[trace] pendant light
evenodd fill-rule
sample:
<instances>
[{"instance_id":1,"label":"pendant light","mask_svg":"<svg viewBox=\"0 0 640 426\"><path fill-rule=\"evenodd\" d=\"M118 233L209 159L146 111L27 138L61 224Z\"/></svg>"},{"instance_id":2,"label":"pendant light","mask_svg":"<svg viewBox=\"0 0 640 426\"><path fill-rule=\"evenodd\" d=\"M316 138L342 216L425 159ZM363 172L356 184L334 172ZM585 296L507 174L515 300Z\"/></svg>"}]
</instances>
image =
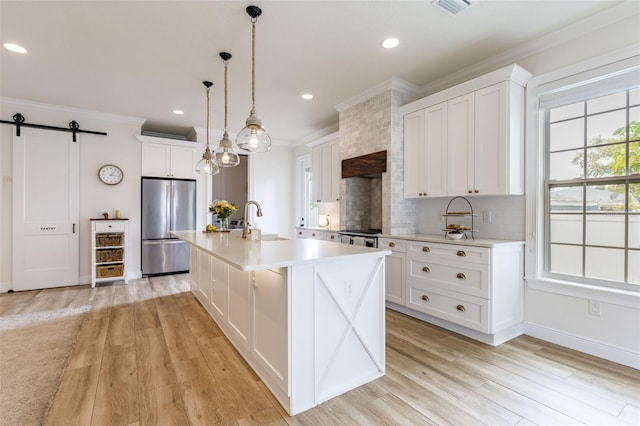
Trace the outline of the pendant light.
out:
<instances>
[{"instance_id":1,"label":"pendant light","mask_svg":"<svg viewBox=\"0 0 640 426\"><path fill-rule=\"evenodd\" d=\"M210 93L210 89L213 83L209 81L203 81L203 83L206 88L207 109L206 118L206 148L201 160L196 164L196 172L200 174L209 175L214 175L219 173L219 168L215 161L212 159L212 155L210 150L209 139L209 133Z\"/></svg>"},{"instance_id":2,"label":"pendant light","mask_svg":"<svg viewBox=\"0 0 640 426\"><path fill-rule=\"evenodd\" d=\"M223 136L219 143L219 145L214 154L214 160L219 167L232 167L237 166L240 162L240 158L234 151L232 142L229 138L228 134L227 121L228 110L227 103L228 98L227 93L227 70L228 62L232 55L227 52L220 52L219 56L222 58L225 67L224 72L224 125Z\"/></svg>"},{"instance_id":3,"label":"pendant light","mask_svg":"<svg viewBox=\"0 0 640 426\"><path fill-rule=\"evenodd\" d=\"M258 18L262 13L261 9L256 6L249 6L245 9L251 18L252 26L252 106L249 117L246 120L246 126L238 134L236 138L236 143L240 149L252 153L256 153L265 152L269 150L271 146L271 139L262 125L262 121L257 116L255 108L255 24Z\"/></svg>"}]
</instances>

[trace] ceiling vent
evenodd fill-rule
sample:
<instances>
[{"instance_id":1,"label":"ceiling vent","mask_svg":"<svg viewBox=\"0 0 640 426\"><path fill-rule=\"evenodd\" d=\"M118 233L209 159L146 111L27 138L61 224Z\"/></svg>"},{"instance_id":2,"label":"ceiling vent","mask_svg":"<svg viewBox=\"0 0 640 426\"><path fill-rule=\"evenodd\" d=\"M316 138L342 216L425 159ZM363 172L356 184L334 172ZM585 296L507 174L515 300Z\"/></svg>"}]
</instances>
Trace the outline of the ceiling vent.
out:
<instances>
[{"instance_id":1,"label":"ceiling vent","mask_svg":"<svg viewBox=\"0 0 640 426\"><path fill-rule=\"evenodd\" d=\"M471 5L471 0L435 0L431 3L435 6L443 10L452 15L457 15Z\"/></svg>"}]
</instances>

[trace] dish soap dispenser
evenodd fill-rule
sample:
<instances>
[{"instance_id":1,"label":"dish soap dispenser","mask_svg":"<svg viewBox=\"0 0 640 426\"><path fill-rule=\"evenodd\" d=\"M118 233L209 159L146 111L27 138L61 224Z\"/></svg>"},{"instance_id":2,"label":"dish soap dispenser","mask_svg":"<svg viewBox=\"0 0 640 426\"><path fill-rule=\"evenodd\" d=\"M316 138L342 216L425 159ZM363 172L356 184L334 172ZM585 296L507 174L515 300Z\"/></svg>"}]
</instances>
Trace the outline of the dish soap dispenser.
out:
<instances>
[{"instance_id":1,"label":"dish soap dispenser","mask_svg":"<svg viewBox=\"0 0 640 426\"><path fill-rule=\"evenodd\" d=\"M261 230L258 226L258 222L256 222L254 226L253 230L251 234L251 239L254 241L260 241L261 239Z\"/></svg>"}]
</instances>

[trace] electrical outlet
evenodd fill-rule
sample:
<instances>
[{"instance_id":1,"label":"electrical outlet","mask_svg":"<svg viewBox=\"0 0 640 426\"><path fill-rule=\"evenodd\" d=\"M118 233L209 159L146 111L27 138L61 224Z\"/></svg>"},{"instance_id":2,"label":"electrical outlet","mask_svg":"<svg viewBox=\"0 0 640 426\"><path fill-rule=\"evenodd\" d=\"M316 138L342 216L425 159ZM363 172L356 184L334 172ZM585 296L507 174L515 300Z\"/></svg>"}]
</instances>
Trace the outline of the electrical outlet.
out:
<instances>
[{"instance_id":1,"label":"electrical outlet","mask_svg":"<svg viewBox=\"0 0 640 426\"><path fill-rule=\"evenodd\" d=\"M599 316L601 315L601 303L597 301L589 300L589 313L590 315Z\"/></svg>"},{"instance_id":2,"label":"electrical outlet","mask_svg":"<svg viewBox=\"0 0 640 426\"><path fill-rule=\"evenodd\" d=\"M492 221L492 212L490 211L483 211L483 222L485 223L489 223L489 225Z\"/></svg>"},{"instance_id":3,"label":"electrical outlet","mask_svg":"<svg viewBox=\"0 0 640 426\"><path fill-rule=\"evenodd\" d=\"M348 281L345 281L345 297L349 298L350 297L352 296L353 287L353 283Z\"/></svg>"}]
</instances>

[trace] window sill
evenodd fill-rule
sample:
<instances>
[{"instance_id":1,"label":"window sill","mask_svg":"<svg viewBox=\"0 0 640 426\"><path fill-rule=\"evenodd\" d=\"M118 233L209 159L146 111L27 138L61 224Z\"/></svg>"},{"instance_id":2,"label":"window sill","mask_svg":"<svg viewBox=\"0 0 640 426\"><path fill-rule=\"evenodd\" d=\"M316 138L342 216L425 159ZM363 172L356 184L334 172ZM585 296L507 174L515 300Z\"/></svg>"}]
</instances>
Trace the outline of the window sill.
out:
<instances>
[{"instance_id":1,"label":"window sill","mask_svg":"<svg viewBox=\"0 0 640 426\"><path fill-rule=\"evenodd\" d=\"M583 283L547 278L525 278L525 286L529 289L541 291L597 301L623 306L640 309L640 293L596 286Z\"/></svg>"}]
</instances>

